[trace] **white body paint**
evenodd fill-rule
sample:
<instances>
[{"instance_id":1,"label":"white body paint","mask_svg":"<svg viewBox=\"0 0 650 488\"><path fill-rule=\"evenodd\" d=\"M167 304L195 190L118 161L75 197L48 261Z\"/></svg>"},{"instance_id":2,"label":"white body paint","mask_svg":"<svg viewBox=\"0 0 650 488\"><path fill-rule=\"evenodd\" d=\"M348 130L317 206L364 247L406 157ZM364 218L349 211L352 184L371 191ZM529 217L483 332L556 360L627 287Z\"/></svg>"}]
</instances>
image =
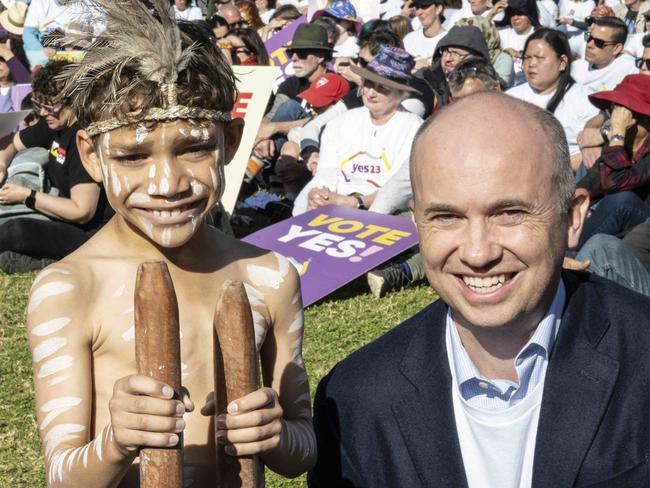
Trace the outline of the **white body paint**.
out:
<instances>
[{"instance_id":1,"label":"white body paint","mask_svg":"<svg viewBox=\"0 0 650 488\"><path fill-rule=\"evenodd\" d=\"M74 361L74 357L67 355L62 355L49 360L44 363L39 370L37 377L39 379L52 375L71 367Z\"/></svg>"},{"instance_id":2,"label":"white body paint","mask_svg":"<svg viewBox=\"0 0 650 488\"><path fill-rule=\"evenodd\" d=\"M31 333L36 336L43 336L51 334L60 330L68 325L71 321L71 319L67 317L60 317L42 323L33 327Z\"/></svg>"},{"instance_id":3,"label":"white body paint","mask_svg":"<svg viewBox=\"0 0 650 488\"><path fill-rule=\"evenodd\" d=\"M133 341L135 337L135 335L134 326L132 326L124 332L121 336L124 341L129 342Z\"/></svg>"},{"instance_id":4,"label":"white body paint","mask_svg":"<svg viewBox=\"0 0 650 488\"><path fill-rule=\"evenodd\" d=\"M72 284L60 281L55 281L41 286L33 292L28 307L28 314L30 314L45 300L51 297L63 294L71 291L74 287Z\"/></svg>"},{"instance_id":5,"label":"white body paint","mask_svg":"<svg viewBox=\"0 0 650 488\"><path fill-rule=\"evenodd\" d=\"M134 192L128 197L127 202L128 204L135 205L147 203L149 203L151 200L150 196L144 193L138 192Z\"/></svg>"},{"instance_id":6,"label":"white body paint","mask_svg":"<svg viewBox=\"0 0 650 488\"><path fill-rule=\"evenodd\" d=\"M47 414L41 423L39 427L42 430L46 428L54 419L60 415L81 404L82 400L78 397L60 397L47 402L41 406L40 411Z\"/></svg>"},{"instance_id":7,"label":"white body paint","mask_svg":"<svg viewBox=\"0 0 650 488\"><path fill-rule=\"evenodd\" d=\"M51 268L42 272L37 276L32 285L32 289L34 289L43 279L52 274L58 273L61 274L68 275L72 274L69 271L61 269Z\"/></svg>"},{"instance_id":8,"label":"white body paint","mask_svg":"<svg viewBox=\"0 0 650 488\"><path fill-rule=\"evenodd\" d=\"M37 363L50 356L66 345L67 339L63 337L55 337L53 338L47 339L42 342L35 347L33 351L33 362Z\"/></svg>"},{"instance_id":9,"label":"white body paint","mask_svg":"<svg viewBox=\"0 0 650 488\"><path fill-rule=\"evenodd\" d=\"M79 437L78 433L85 431L85 426L78 424L60 424L51 428L44 438L45 452L45 457L49 458L53 450L60 444L75 439Z\"/></svg>"},{"instance_id":10,"label":"white body paint","mask_svg":"<svg viewBox=\"0 0 650 488\"><path fill-rule=\"evenodd\" d=\"M153 164L149 166L148 176L150 180L151 179L155 178L156 172L156 166L157 165Z\"/></svg>"},{"instance_id":11,"label":"white body paint","mask_svg":"<svg viewBox=\"0 0 650 488\"><path fill-rule=\"evenodd\" d=\"M167 177L163 177L160 182L160 193L164 195L166 195L169 193L170 187L169 181Z\"/></svg>"},{"instance_id":12,"label":"white body paint","mask_svg":"<svg viewBox=\"0 0 650 488\"><path fill-rule=\"evenodd\" d=\"M115 172L114 168L111 168L111 186L113 193L117 198L121 192L121 185L120 180L118 176Z\"/></svg>"},{"instance_id":13,"label":"white body paint","mask_svg":"<svg viewBox=\"0 0 650 488\"><path fill-rule=\"evenodd\" d=\"M57 384L61 383L65 381L70 377L67 376L58 376L48 381L48 386L53 386Z\"/></svg>"},{"instance_id":14,"label":"white body paint","mask_svg":"<svg viewBox=\"0 0 650 488\"><path fill-rule=\"evenodd\" d=\"M148 130L144 123L140 123L136 128L135 134L135 138L137 143L140 144L145 140L148 134Z\"/></svg>"},{"instance_id":15,"label":"white body paint","mask_svg":"<svg viewBox=\"0 0 650 488\"><path fill-rule=\"evenodd\" d=\"M113 296L116 297L120 297L124 294L125 286L123 283L122 285L118 287L115 291Z\"/></svg>"}]
</instances>

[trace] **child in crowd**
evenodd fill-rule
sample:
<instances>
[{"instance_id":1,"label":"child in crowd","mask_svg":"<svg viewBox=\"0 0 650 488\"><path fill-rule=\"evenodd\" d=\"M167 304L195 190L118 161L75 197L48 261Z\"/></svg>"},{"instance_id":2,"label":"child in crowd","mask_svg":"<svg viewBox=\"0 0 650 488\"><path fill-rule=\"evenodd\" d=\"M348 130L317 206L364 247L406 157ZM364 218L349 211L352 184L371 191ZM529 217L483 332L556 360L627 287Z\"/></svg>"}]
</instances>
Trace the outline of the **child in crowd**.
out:
<instances>
[{"instance_id":1,"label":"child in crowd","mask_svg":"<svg viewBox=\"0 0 650 488\"><path fill-rule=\"evenodd\" d=\"M137 456L139 448L175 446L184 434L185 486L214 486L215 439L211 422L217 425L216 441L232 456L258 454L270 469L292 478L312 467L315 457L308 382L302 358L302 309L297 273L285 259L230 238L204 223L205 217L221 196L224 186L224 168L237 149L243 126L240 119L229 120L236 94L233 73L209 39L192 24L176 27L172 6L165 0L149 0L153 12L140 0L94 0L108 26L83 60L68 72L64 94L75 110L81 128L76 139L83 165L96 181L103 181L116 215L87 244L36 277L27 310L28 334L33 357L37 418L43 447L49 486L138 486ZM133 294L138 264L152 259L166 262L173 280L179 305L181 336L182 380L187 393L177 400L168 384L135 374ZM253 312L257 348L261 357L264 387L230 403L226 412L214 419L213 403L209 400L213 387L212 319L219 291L224 280L244 281Z\"/></svg>"}]
</instances>

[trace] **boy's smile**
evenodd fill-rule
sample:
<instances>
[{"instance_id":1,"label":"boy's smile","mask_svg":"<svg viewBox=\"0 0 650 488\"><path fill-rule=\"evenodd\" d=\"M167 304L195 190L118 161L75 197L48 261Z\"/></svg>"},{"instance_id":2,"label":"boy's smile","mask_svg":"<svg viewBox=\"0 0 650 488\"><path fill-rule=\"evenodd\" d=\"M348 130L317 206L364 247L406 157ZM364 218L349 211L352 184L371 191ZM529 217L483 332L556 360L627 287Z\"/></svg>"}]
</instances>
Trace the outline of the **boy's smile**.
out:
<instances>
[{"instance_id":1,"label":"boy's smile","mask_svg":"<svg viewBox=\"0 0 650 488\"><path fill-rule=\"evenodd\" d=\"M99 137L97 149L104 182L109 200L118 215L157 244L166 247L176 247L185 243L193 236L199 224L210 209L218 202L224 188L223 163L224 141L223 131L214 123L177 120L148 126L126 127L112 131Z\"/></svg>"}]
</instances>

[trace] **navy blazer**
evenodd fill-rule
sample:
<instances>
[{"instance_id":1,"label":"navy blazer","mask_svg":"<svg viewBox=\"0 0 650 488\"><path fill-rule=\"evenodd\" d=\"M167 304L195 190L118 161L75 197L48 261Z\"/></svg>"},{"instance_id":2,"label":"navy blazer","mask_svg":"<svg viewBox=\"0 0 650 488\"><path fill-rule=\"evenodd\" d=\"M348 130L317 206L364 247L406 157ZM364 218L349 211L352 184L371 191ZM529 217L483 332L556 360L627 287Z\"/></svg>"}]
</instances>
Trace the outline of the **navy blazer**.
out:
<instances>
[{"instance_id":1,"label":"navy blazer","mask_svg":"<svg viewBox=\"0 0 650 488\"><path fill-rule=\"evenodd\" d=\"M587 487L594 488L630 488L650 486L649 468L650 440L650 299L590 273L563 273L567 297L562 321L546 374L535 449L532 487L539 488ZM429 487L468 487L452 407L451 375L446 352L445 335L446 304L440 300L339 363L320 383L315 398L314 424L318 441L318 463L308 477L309 487L379 487L402 488Z\"/></svg>"}]
</instances>

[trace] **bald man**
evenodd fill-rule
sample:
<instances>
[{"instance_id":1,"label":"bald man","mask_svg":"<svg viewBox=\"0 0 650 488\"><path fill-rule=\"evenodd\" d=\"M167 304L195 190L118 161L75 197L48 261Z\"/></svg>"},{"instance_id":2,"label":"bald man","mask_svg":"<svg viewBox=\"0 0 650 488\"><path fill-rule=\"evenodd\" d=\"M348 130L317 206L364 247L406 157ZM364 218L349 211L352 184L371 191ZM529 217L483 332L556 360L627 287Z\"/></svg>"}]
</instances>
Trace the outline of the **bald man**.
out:
<instances>
[{"instance_id":1,"label":"bald man","mask_svg":"<svg viewBox=\"0 0 650 488\"><path fill-rule=\"evenodd\" d=\"M574 190L567 146L562 128L549 112L496 93L480 93L465 98L440 111L423 125L414 142L411 159L415 217L427 278L441 298L379 339L343 360L321 382L316 393L314 422L318 441L318 464L309 476L310 487L423 487L484 488L645 487L649 485L650 434L648 376L650 369L650 300L593 275L562 271L564 251L577 243L588 204L585 194Z\"/></svg>"}]
</instances>

